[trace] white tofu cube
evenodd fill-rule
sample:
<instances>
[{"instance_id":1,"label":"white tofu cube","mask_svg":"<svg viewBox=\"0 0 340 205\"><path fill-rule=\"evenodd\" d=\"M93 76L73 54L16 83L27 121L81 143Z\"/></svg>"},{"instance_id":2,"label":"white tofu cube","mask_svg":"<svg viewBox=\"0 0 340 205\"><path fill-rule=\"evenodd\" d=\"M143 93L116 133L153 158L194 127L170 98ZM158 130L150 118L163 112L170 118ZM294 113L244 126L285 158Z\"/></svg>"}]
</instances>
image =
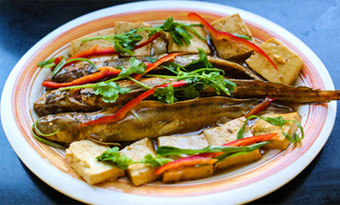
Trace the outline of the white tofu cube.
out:
<instances>
[{"instance_id":1,"label":"white tofu cube","mask_svg":"<svg viewBox=\"0 0 340 205\"><path fill-rule=\"evenodd\" d=\"M100 162L95 158L99 156L109 148L108 146L100 145L93 142L89 140L83 140L81 141L77 141L72 143L66 151L66 158L68 162L78 175L82 177L86 182L92 185L103 182L108 181L116 180L119 176L124 176L124 171L115 166L108 164L110 163Z\"/></svg>"},{"instance_id":2,"label":"white tofu cube","mask_svg":"<svg viewBox=\"0 0 340 205\"><path fill-rule=\"evenodd\" d=\"M202 135L197 135L177 136L167 136L159 137L158 140L158 146L171 146L184 149L200 149L204 148L208 146L208 143L204 135L200 134Z\"/></svg>"},{"instance_id":3,"label":"white tofu cube","mask_svg":"<svg viewBox=\"0 0 340 205\"><path fill-rule=\"evenodd\" d=\"M278 136L274 138L273 142L264 146L264 148L269 149L280 149L282 150L287 148L290 143L288 139L283 135L282 131L287 133L291 136L295 133L298 128L298 126L294 123L290 122L283 125L282 130L279 126L275 126L270 124L263 120L259 119L259 120L255 122L251 128L251 132L255 135L259 135L273 133L278 133ZM265 117L271 117L276 118L274 117L282 116L284 120L289 120L296 121L300 123L301 122L301 118L299 114L296 112L292 112L294 113L280 114L266 114L262 116Z\"/></svg>"},{"instance_id":4,"label":"white tofu cube","mask_svg":"<svg viewBox=\"0 0 340 205\"><path fill-rule=\"evenodd\" d=\"M293 84L297 77L304 64L303 60L295 53L291 50L283 43L277 39L271 38L262 44L260 47L272 60L275 64L279 70L276 70L272 64L263 56L256 52L253 53L251 57L246 60L247 64L253 69L267 80L271 82L276 82L285 84L289 85Z\"/></svg>"},{"instance_id":5,"label":"white tofu cube","mask_svg":"<svg viewBox=\"0 0 340 205\"><path fill-rule=\"evenodd\" d=\"M212 25L216 30L224 32L228 32L232 34L238 34L248 36L248 37L252 37L252 35L246 24L244 23L239 14L234 14L234 15L221 18L213 22ZM247 54L248 54L253 50L245 46L245 45L228 40L217 40L213 38L213 42L216 48L218 54L221 58L225 59L241 57Z\"/></svg>"}]
</instances>

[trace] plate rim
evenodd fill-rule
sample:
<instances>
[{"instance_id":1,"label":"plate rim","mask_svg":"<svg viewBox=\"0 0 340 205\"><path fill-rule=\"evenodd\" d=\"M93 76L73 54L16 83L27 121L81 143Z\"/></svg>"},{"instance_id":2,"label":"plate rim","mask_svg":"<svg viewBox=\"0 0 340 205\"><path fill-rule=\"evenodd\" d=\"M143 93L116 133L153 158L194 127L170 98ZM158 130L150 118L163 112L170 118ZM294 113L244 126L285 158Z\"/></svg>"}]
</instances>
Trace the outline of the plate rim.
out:
<instances>
[{"instance_id":1,"label":"plate rim","mask_svg":"<svg viewBox=\"0 0 340 205\"><path fill-rule=\"evenodd\" d=\"M1 102L1 119L6 136L16 153L24 164L38 177L43 181L56 190L70 197L83 202L92 203L108 203L108 200L117 201L119 199L126 200L128 197L130 204L137 200L148 204L152 198L152 203L165 202L168 204L176 202L184 203L197 201L198 203L211 202L211 198L218 200L224 199L226 192L215 193L201 196L192 196L175 198L134 195L120 192L116 194L106 189L91 186L59 170L44 159L22 138L14 138L18 131L13 130L13 125L14 117L10 115L13 111L11 104L7 96L11 96L12 90L15 83L15 79L19 72L19 68L24 64L34 51L38 50L44 43L53 38L62 32L92 20L109 15L123 13L127 11L132 12L154 9L164 9L179 8L196 9L206 11L216 11L223 14L223 10L231 10L236 13L243 15L251 16L264 23L263 27L278 30L293 39L296 46L300 51L303 47L303 53L307 56L314 58L309 60L315 65L318 65L318 71L322 70L324 75L321 77L327 88L334 90L334 84L326 68L321 61L312 50L294 35L275 23L253 13L237 8L219 4L213 3L195 1L194 5L192 1L177 1L180 6L173 5L173 1L162 1L162 5L157 1L150 1L146 2L138 2L122 4L101 9L81 16L62 25L44 37L25 53L12 70L5 84L2 95ZM261 181L242 188L240 189L248 189L246 197L239 192L233 194L233 201L228 201L228 203L243 203L257 199L278 189L287 183L297 175L314 159L326 142L331 132L334 125L336 114L336 101L331 101L328 106L326 125L321 131L320 135L325 137L318 137L311 147L298 159L288 167L269 177ZM77 187L81 186L81 190L77 193L70 187L65 187L62 180L51 179L51 176L57 176L70 181ZM283 179L279 177L284 170L290 175ZM256 190L256 186L262 186L263 189L255 191L249 193L250 190ZM119 195L112 200L112 197L103 197L102 195L109 195ZM277 184L264 183L275 179ZM41 164L46 172L42 174Z\"/></svg>"}]
</instances>

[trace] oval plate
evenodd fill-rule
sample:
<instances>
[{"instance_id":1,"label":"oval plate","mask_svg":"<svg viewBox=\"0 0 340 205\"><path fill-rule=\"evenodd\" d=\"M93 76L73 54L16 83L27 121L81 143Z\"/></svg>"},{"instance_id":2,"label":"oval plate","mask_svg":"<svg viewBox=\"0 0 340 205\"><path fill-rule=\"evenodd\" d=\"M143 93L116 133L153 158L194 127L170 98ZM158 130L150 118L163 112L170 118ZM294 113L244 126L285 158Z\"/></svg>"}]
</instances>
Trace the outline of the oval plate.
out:
<instances>
[{"instance_id":1,"label":"oval plate","mask_svg":"<svg viewBox=\"0 0 340 205\"><path fill-rule=\"evenodd\" d=\"M224 16L239 13L245 21L256 38L263 41L273 37L280 39L305 60L305 65L300 73L298 83L315 88L334 90L334 86L327 70L317 56L302 42L296 37L281 27L261 17L239 9L211 3L185 1L181 2L161 1L163 2L143 2L126 4L112 7L93 12L71 21L52 32L37 43L19 60L9 76L3 91L1 105L1 116L4 130L11 145L25 165L42 180L57 190L75 199L89 203L114 203L118 201L126 203L153 203L158 204L189 203L210 203L224 201L228 203L243 203L254 200L271 192L284 185L304 169L314 158L325 144L334 124L336 111L336 102L320 105L307 105L299 108L305 130L305 138L301 146L296 147L292 146L283 151L270 151L259 161L243 167L218 174L205 179L171 184L163 184L157 182L138 187L134 187L124 178L117 181L96 186L91 186L79 179L66 162L63 151L49 147L36 141L31 135L31 127L33 122L37 117L33 110L33 103L42 92L41 83L49 72L36 67L38 62L65 52L71 40L94 31L112 27L117 20L126 21L144 21L156 23L172 15L177 20L187 20L186 14L190 11L198 12L210 22Z\"/></svg>"}]
</instances>

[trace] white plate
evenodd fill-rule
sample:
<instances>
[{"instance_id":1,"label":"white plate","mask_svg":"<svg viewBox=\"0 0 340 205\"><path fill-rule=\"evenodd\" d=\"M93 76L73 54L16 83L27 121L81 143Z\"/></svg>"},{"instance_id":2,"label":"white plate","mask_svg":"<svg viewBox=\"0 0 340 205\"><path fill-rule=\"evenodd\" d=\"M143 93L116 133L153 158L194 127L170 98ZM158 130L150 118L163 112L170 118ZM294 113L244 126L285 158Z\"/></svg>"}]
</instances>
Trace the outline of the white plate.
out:
<instances>
[{"instance_id":1,"label":"white plate","mask_svg":"<svg viewBox=\"0 0 340 205\"><path fill-rule=\"evenodd\" d=\"M55 189L75 199L89 203L107 203L170 204L175 204L195 203L202 204L218 202L231 203L243 203L256 199L269 193L284 185L304 169L314 158L324 145L332 129L335 120L336 108L336 102L332 102L327 105L313 105L305 106L300 109L306 131L306 137L301 147L297 148L292 147L282 152L270 152L260 161L251 165L205 179L171 185L164 185L157 183L136 188L124 188L127 182L119 182L122 187L115 184L110 184L106 186L91 186L78 179L68 168L61 151L53 149L37 142L30 135L30 127L36 116L32 110L32 103L37 97L41 89L40 85L46 73L33 66L38 62L63 51L67 48L70 37L78 37L93 30L96 23L100 29L109 26L103 22L111 22L117 19L132 18L131 15L137 13L135 20L153 19L152 14L157 16L158 20L167 18L166 14L171 13L177 17L183 16L187 11L195 11L205 15L209 19L215 19L219 16L228 15L239 13L251 28L254 36L263 40L271 36L275 36L286 43L304 59L306 64L299 78L301 84L305 84L311 87L334 90L334 86L327 70L317 56L302 42L296 37L281 27L259 16L239 9L212 3L181 1L169 1L155 2L151 1L126 4L112 7L90 13L71 21L52 32L37 43L21 58L12 71L4 87L1 104L1 116L4 129L8 139L17 154L27 167L41 179ZM228 182L236 182L234 187ZM174 192L167 194L167 190Z\"/></svg>"}]
</instances>

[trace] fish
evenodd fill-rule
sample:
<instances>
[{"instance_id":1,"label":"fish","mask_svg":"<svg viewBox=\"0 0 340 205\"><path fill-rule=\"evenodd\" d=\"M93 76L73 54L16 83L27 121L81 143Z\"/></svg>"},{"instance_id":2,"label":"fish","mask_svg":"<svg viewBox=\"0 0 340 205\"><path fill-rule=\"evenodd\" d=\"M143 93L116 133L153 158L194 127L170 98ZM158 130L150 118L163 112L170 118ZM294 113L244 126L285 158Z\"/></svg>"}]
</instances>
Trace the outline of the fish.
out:
<instances>
[{"instance_id":1,"label":"fish","mask_svg":"<svg viewBox=\"0 0 340 205\"><path fill-rule=\"evenodd\" d=\"M45 133L44 138L52 141L69 144L74 141L85 139L92 139L103 142L134 141L148 137L151 138L168 135L186 133L196 131L213 126L224 123L230 120L243 116L258 103L258 99L236 99L225 97L207 97L183 101L170 104L163 103L156 101L143 101L138 105L123 119L114 123L81 126L82 124L105 116L113 115L120 107L117 106L95 112L88 112L82 113L78 112L62 113L40 117L36 123L36 127L39 131L38 133ZM273 103L265 112L285 113L292 112L292 108L285 106L275 106Z\"/></svg>"},{"instance_id":2,"label":"fish","mask_svg":"<svg viewBox=\"0 0 340 205\"><path fill-rule=\"evenodd\" d=\"M87 62L81 61L64 67L55 75L53 79L48 79L58 83L66 82L70 82L81 77L95 73L97 70L90 64ZM99 67L110 66L114 67L121 66L125 68L131 67L130 66L130 59L132 58L126 57L119 57L116 55L112 55L114 56L107 56L93 57L88 59L93 62L99 69ZM142 57L134 57L138 60L145 63L151 63L151 62L148 58Z\"/></svg>"},{"instance_id":3,"label":"fish","mask_svg":"<svg viewBox=\"0 0 340 205\"><path fill-rule=\"evenodd\" d=\"M48 79L59 83L65 82L70 82L81 77L97 72L94 67L90 64L86 62L81 61L64 67L55 75L53 79ZM214 65L219 68L226 70L229 77L233 77L238 76L242 78L248 78L262 80L255 72L248 68L237 63L212 56L208 56L208 60ZM112 56L107 56L95 57L88 59L95 63L97 67L110 66L114 67L121 66L125 68L130 67L130 57L122 57L118 58L117 55ZM199 59L199 57L196 53L191 55L177 56L174 61L175 63L185 67L193 61ZM136 59L142 62L147 63L151 63L150 58L140 57L136 57ZM157 59L165 55L161 55L159 56L153 56L153 58ZM162 66L154 70L156 71L163 70Z\"/></svg>"},{"instance_id":4,"label":"fish","mask_svg":"<svg viewBox=\"0 0 340 205\"><path fill-rule=\"evenodd\" d=\"M126 103L133 99L146 90L144 88L136 84L132 84L131 81L126 80L116 81L122 87L129 88L130 90L129 94L120 95L117 100L113 103L107 103L103 101L101 96L95 94L94 90L91 88L76 89L64 90L59 90L59 89L48 91L41 95L33 105L33 107L38 116L42 116L52 114L67 112L92 112L97 111L104 108L112 107L116 105L121 105ZM173 81L175 80L160 78L144 78L139 80L146 85L152 87Z\"/></svg>"},{"instance_id":5,"label":"fish","mask_svg":"<svg viewBox=\"0 0 340 205\"><path fill-rule=\"evenodd\" d=\"M115 103L106 103L101 100L101 96L95 95L93 89L69 90L62 91L58 90L49 91L43 94L34 104L34 108L37 114L40 116L59 113L76 111L81 112L97 111L104 108L125 104L145 91L143 88L135 84L132 84L127 81L119 82L119 86L131 88L130 94L120 95ZM268 96L276 98L276 102L283 104L293 104L298 105L314 103L326 103L333 100L340 100L340 90L328 91L324 91L303 86L292 86L276 83L258 80L250 80L228 79L236 84L235 90L230 97L243 99L250 98L255 98L262 99ZM175 81L174 79L152 78L143 78L142 82L147 85L153 87L157 85L163 84ZM215 90L209 88L202 92L202 96L216 96Z\"/></svg>"}]
</instances>

